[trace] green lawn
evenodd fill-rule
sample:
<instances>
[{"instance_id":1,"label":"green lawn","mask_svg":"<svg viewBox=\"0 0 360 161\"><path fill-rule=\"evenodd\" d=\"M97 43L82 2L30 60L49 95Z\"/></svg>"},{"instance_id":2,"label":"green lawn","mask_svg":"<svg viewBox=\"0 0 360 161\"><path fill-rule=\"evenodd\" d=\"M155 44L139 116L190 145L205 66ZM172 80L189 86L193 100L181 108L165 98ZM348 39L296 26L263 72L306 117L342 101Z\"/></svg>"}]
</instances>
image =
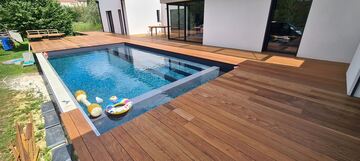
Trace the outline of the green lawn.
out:
<instances>
[{"instance_id":1,"label":"green lawn","mask_svg":"<svg viewBox=\"0 0 360 161\"><path fill-rule=\"evenodd\" d=\"M17 75L24 73L35 72L37 71L37 69L35 65L26 67L23 68L21 65L5 65L1 63L0 66L0 77L1 81L4 77L7 77ZM2 62L8 60L17 58L21 58L23 52L27 52L28 48L28 45L26 41L25 43L21 44L16 44L16 48L14 50L10 51L5 51L2 49L0 49L0 62Z\"/></svg>"},{"instance_id":2,"label":"green lawn","mask_svg":"<svg viewBox=\"0 0 360 161\"><path fill-rule=\"evenodd\" d=\"M42 146L40 156L42 160L51 160L48 151L44 145L44 127L43 120L41 114L40 106L44 99L35 97L30 91L17 91L9 89L3 81L3 80L26 73L37 72L37 69L35 65L27 67L22 67L22 65L5 65L1 63L0 66L0 100L1 104L0 113L0 160L14 160L11 152L9 148L14 142L15 138L15 122L23 122L28 120L28 114L32 112L35 122L35 136L37 140L37 144ZM16 48L11 51L5 51L0 48L0 62L16 58L21 58L23 52L27 52L28 47L26 42L22 44L16 44Z\"/></svg>"},{"instance_id":3,"label":"green lawn","mask_svg":"<svg viewBox=\"0 0 360 161\"><path fill-rule=\"evenodd\" d=\"M72 26L73 26L73 30L76 31L80 32L93 31L101 31L102 27L101 24L83 23L85 22L74 22Z\"/></svg>"}]
</instances>

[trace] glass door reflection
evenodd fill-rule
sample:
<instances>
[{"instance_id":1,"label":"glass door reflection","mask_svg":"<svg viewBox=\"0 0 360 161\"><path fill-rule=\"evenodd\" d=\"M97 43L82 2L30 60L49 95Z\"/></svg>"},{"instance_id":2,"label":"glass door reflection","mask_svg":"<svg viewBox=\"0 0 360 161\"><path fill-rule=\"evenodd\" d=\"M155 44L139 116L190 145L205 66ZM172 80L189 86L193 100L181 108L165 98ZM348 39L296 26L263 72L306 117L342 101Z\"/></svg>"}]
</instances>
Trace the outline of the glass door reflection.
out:
<instances>
[{"instance_id":1,"label":"glass door reflection","mask_svg":"<svg viewBox=\"0 0 360 161\"><path fill-rule=\"evenodd\" d=\"M169 39L182 40L184 41L199 42L201 43L203 38L203 29L204 7L204 0L194 0L192 1L184 2L168 4L167 6L169 31Z\"/></svg>"},{"instance_id":2,"label":"glass door reflection","mask_svg":"<svg viewBox=\"0 0 360 161\"><path fill-rule=\"evenodd\" d=\"M183 5L168 5L169 31L169 38L172 39L181 40L185 40L185 6Z\"/></svg>"}]
</instances>

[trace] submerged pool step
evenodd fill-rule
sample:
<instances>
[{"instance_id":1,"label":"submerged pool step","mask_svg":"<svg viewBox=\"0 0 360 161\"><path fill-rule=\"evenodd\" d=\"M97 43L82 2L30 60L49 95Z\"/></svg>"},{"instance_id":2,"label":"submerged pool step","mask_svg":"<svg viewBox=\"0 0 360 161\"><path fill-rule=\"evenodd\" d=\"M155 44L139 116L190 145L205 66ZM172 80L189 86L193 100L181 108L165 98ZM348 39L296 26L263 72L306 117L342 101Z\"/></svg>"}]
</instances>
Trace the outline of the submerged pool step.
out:
<instances>
[{"instance_id":1,"label":"submerged pool step","mask_svg":"<svg viewBox=\"0 0 360 161\"><path fill-rule=\"evenodd\" d=\"M203 69L190 64L185 63L170 59L165 59L165 61L169 64L163 64L165 65L160 68L166 68L165 71L164 71L160 69L153 69L149 68L144 70L147 71L151 73L159 76L171 82L173 82L177 80L191 75L199 71L202 71ZM116 50L111 50L113 51L109 53L112 53L122 59L128 62L132 63L130 60L125 58L121 56L119 56L123 54ZM196 70L191 72L188 72L183 70L186 69L187 67L187 70ZM166 71L167 68L170 71ZM184 69L180 69L181 67L184 68Z\"/></svg>"},{"instance_id":2,"label":"submerged pool step","mask_svg":"<svg viewBox=\"0 0 360 161\"><path fill-rule=\"evenodd\" d=\"M200 71L204 70L203 68L199 67L196 66L188 63L178 61L173 59L169 59L165 58L165 61L169 63L169 64L173 64L177 66L181 66L185 68L189 68L194 70L196 71ZM124 58L129 56L127 55L126 55L122 53L121 53L117 50L110 50L113 51L108 53L112 53L117 56L121 58L126 61L130 62L130 59L128 58ZM167 66L172 67L171 65L167 65ZM123 55L126 57L121 56L119 55Z\"/></svg>"},{"instance_id":3,"label":"submerged pool step","mask_svg":"<svg viewBox=\"0 0 360 161\"><path fill-rule=\"evenodd\" d=\"M154 68L154 70L155 70L165 74L178 80L188 76L192 74L183 71L171 68L164 66L160 66L162 67Z\"/></svg>"},{"instance_id":4,"label":"submerged pool step","mask_svg":"<svg viewBox=\"0 0 360 161\"><path fill-rule=\"evenodd\" d=\"M173 82L177 80L177 79L171 76L161 72L158 70L153 69L149 68L148 69L144 69L147 71L151 73L159 76L171 82Z\"/></svg>"},{"instance_id":5,"label":"submerged pool step","mask_svg":"<svg viewBox=\"0 0 360 161\"><path fill-rule=\"evenodd\" d=\"M168 62L172 64L183 66L187 68L194 69L192 70L200 71L204 70L203 68L192 65L187 63L181 62L171 59L166 59L167 61Z\"/></svg>"}]
</instances>

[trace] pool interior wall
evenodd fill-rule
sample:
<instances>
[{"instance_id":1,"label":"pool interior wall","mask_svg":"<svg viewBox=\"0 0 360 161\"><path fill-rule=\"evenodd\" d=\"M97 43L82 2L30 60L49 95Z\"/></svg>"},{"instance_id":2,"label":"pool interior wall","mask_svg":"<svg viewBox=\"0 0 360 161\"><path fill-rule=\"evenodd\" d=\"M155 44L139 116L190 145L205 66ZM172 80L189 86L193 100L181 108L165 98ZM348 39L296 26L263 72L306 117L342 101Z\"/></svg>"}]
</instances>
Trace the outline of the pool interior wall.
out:
<instances>
[{"instance_id":1,"label":"pool interior wall","mask_svg":"<svg viewBox=\"0 0 360 161\"><path fill-rule=\"evenodd\" d=\"M93 118L90 123L95 127L95 131L100 134L105 132L130 120L162 104L172 100L174 98L208 81L214 79L220 75L230 70L235 66L218 62L206 60L199 58L192 57L179 54L132 44L127 43L125 44L117 44L104 46L100 46L87 48L82 48L74 50L58 51L49 53L50 59L49 58L50 63L53 59L64 57L70 57L74 55L82 55L78 53L88 52L89 51L109 49L118 47L119 45L123 45L128 46L135 49L172 57L185 60L185 62L195 62L210 67L206 69L194 74L192 74L178 80L175 80L167 84L165 83L154 89L132 98L131 99L134 103L133 108L125 116L119 117L110 117L105 114L97 118ZM86 116L87 114L86 108L79 107ZM74 90L68 90L72 92L70 95L73 97ZM65 82L66 86L66 89L69 84ZM102 106L106 106L106 104L102 104Z\"/></svg>"}]
</instances>

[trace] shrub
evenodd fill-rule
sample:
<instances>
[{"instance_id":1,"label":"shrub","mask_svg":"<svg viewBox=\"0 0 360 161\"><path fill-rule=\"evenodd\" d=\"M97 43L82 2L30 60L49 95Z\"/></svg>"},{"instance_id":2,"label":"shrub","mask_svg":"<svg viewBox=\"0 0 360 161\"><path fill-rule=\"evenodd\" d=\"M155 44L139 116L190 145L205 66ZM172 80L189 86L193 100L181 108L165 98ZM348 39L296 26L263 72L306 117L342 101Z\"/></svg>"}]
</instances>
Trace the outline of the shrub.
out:
<instances>
[{"instance_id":1,"label":"shrub","mask_svg":"<svg viewBox=\"0 0 360 161\"><path fill-rule=\"evenodd\" d=\"M88 5L80 5L76 6L66 7L66 10L68 10L68 12L72 14L73 20L73 21L78 22L90 23L95 24L101 24L100 19L100 17L97 5L95 0L89 0L87 4Z\"/></svg>"},{"instance_id":2,"label":"shrub","mask_svg":"<svg viewBox=\"0 0 360 161\"><path fill-rule=\"evenodd\" d=\"M97 24L82 22L74 22L73 25L73 30L76 31L80 32L93 31L101 31L102 27L102 25L101 24Z\"/></svg>"},{"instance_id":3,"label":"shrub","mask_svg":"<svg viewBox=\"0 0 360 161\"><path fill-rule=\"evenodd\" d=\"M17 30L24 35L26 30L45 29L57 29L61 32L68 34L72 34L72 21L71 14L64 9L59 3L54 0L3 0L0 4L0 29Z\"/></svg>"}]
</instances>

